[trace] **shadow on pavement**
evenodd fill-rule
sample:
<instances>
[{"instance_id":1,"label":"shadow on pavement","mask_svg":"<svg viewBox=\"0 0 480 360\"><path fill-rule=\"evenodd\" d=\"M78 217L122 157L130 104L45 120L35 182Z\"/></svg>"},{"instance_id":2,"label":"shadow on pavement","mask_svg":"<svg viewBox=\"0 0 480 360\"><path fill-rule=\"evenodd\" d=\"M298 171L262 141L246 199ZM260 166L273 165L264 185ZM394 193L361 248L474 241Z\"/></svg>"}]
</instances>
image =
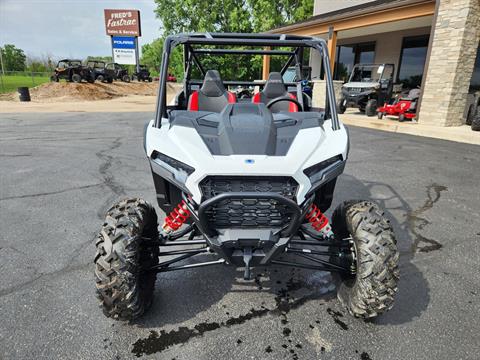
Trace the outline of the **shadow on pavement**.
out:
<instances>
[{"instance_id":1,"label":"shadow on pavement","mask_svg":"<svg viewBox=\"0 0 480 360\"><path fill-rule=\"evenodd\" d=\"M416 238L417 230L412 228L413 224L409 220L414 211L410 206L392 186L381 182L362 181L350 175L343 174L339 179L334 198L337 203L344 200L357 199L369 199L378 203L385 212L393 227L397 240L397 246L400 253L400 279L394 307L390 311L375 319L373 323L384 325L392 325L406 323L419 316L427 307L430 300L429 287L425 277L412 261L417 251L418 242Z\"/></svg>"}]
</instances>

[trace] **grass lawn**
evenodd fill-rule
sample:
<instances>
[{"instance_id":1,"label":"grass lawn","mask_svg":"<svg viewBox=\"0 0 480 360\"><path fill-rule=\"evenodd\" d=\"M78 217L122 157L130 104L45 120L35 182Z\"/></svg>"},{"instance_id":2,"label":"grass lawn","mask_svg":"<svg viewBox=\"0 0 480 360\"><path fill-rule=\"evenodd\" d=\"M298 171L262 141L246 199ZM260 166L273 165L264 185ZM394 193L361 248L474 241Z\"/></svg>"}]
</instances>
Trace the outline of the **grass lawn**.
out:
<instances>
[{"instance_id":1,"label":"grass lawn","mask_svg":"<svg viewBox=\"0 0 480 360\"><path fill-rule=\"evenodd\" d=\"M49 76L34 76L32 81L32 76L14 75L8 75L4 76L0 76L0 93L5 93L12 92L16 91L18 87L28 87L30 88L41 84L50 81Z\"/></svg>"}]
</instances>

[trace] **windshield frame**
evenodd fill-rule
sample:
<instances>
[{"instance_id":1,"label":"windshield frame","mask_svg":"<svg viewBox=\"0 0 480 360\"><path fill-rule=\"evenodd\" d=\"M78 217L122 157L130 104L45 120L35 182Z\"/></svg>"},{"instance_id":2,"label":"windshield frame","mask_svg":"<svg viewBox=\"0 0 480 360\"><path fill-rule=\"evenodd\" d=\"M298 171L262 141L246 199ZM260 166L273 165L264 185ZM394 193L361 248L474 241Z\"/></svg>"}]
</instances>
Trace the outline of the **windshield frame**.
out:
<instances>
[{"instance_id":1,"label":"windshield frame","mask_svg":"<svg viewBox=\"0 0 480 360\"><path fill-rule=\"evenodd\" d=\"M393 80L393 75L394 69L393 64L387 64L384 63L380 64L356 64L353 68L348 82L360 82L364 83L373 82L378 83L385 80ZM355 80L356 74L358 70L363 71L363 69L372 69L372 73L376 67L376 69L382 69L381 72L375 71L375 74L378 74L379 76L375 78L369 78L369 81L365 81L363 75L360 80ZM383 76L385 75L387 67L391 69L390 75L388 78Z\"/></svg>"}]
</instances>

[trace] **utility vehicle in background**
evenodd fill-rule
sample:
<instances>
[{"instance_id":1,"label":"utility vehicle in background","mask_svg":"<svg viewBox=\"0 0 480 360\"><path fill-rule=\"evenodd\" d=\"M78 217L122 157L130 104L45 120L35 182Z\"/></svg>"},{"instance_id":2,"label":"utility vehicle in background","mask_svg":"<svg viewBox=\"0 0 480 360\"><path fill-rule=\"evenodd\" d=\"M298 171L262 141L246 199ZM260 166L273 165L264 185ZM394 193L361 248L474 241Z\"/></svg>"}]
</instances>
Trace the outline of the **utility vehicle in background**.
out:
<instances>
[{"instance_id":1,"label":"utility vehicle in background","mask_svg":"<svg viewBox=\"0 0 480 360\"><path fill-rule=\"evenodd\" d=\"M69 82L74 82L79 83L83 80L92 83L95 81L94 75L92 71L89 67L82 65L82 61L80 60L63 59L58 62L53 74L51 75L50 80L54 82L58 82L59 80L63 79Z\"/></svg>"},{"instance_id":2,"label":"utility vehicle in background","mask_svg":"<svg viewBox=\"0 0 480 360\"><path fill-rule=\"evenodd\" d=\"M104 61L98 60L89 60L88 62L87 60L87 65L91 70L93 74L96 81L111 83L113 82L115 75L114 71L106 67L106 63Z\"/></svg>"},{"instance_id":3,"label":"utility vehicle in background","mask_svg":"<svg viewBox=\"0 0 480 360\"><path fill-rule=\"evenodd\" d=\"M357 108L368 116L373 116L377 114L377 109L379 106L389 102L392 96L394 69L394 64L356 64L353 69L348 82L343 85L341 91L341 96L337 103L338 111L342 115L349 107Z\"/></svg>"},{"instance_id":4,"label":"utility vehicle in background","mask_svg":"<svg viewBox=\"0 0 480 360\"><path fill-rule=\"evenodd\" d=\"M123 66L117 63L109 63L106 65L106 69L113 71L114 76L114 80L120 80L124 82L130 82L131 79L128 73L128 69L127 69Z\"/></svg>"},{"instance_id":5,"label":"utility vehicle in background","mask_svg":"<svg viewBox=\"0 0 480 360\"><path fill-rule=\"evenodd\" d=\"M194 269L207 266L231 266L243 268L245 280L252 279L251 269L255 267L282 266L332 272L338 275L338 296L352 315L366 319L375 317L393 307L398 277L398 252L392 226L378 205L368 200L354 200L343 203L335 209L330 221L324 213L330 208L338 176L343 172L349 153L348 133L338 118L326 42L322 39L304 36L268 34L227 34L198 33L168 36L165 41L159 84L159 93L155 118L145 125L144 148L153 178L158 204L166 216L159 230L155 208L143 199L131 198L120 200L109 209L96 241L95 271L97 295L105 315L116 319L131 320L141 316L152 303L157 273ZM215 68L214 58L232 54L246 56L270 55L284 61L283 67L271 72L267 80L237 78L222 81L221 72L227 69ZM282 76L290 65L301 75L305 50L315 51L321 57L325 71L327 100L324 108L314 107L302 88L302 75L292 83L284 82ZM170 56L175 47L183 48L185 63L184 87L171 104L167 104L167 81ZM229 89L240 86L259 88L250 98L238 99ZM188 301L188 295L177 301ZM238 76L236 71L229 76Z\"/></svg>"},{"instance_id":6,"label":"utility vehicle in background","mask_svg":"<svg viewBox=\"0 0 480 360\"><path fill-rule=\"evenodd\" d=\"M150 71L149 71L147 66L145 65L141 65L140 64L139 69L138 73L137 71L133 73L132 78L134 80L141 81L145 81L152 82L152 78L150 75Z\"/></svg>"}]
</instances>

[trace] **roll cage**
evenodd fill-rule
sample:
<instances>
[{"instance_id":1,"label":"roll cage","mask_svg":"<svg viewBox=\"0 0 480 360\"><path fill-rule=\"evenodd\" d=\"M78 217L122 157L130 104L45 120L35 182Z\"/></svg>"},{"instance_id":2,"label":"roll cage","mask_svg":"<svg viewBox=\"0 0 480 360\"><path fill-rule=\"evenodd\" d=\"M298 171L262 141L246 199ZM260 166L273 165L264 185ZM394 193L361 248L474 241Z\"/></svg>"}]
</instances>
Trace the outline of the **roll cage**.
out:
<instances>
[{"instance_id":1,"label":"roll cage","mask_svg":"<svg viewBox=\"0 0 480 360\"><path fill-rule=\"evenodd\" d=\"M326 43L323 39L305 36L274 34L249 34L227 33L181 33L183 34L172 35L167 37L164 44L160 71L158 97L155 118L155 124L156 128L161 128L161 119L168 117L169 106L166 105L167 81L170 55L173 49L178 46L183 46L184 71L184 95L187 100L192 85L201 85L201 81L191 78L192 69L194 65L204 77L206 72L201 63L198 55L221 55L228 54L251 55L279 55L288 56L288 60L283 64L281 71L282 76L290 66L295 66L298 82L284 84L288 86L295 86L298 93L302 94L301 82L302 78L304 50L308 48L318 52L322 60L325 75L326 85L325 119L331 118L332 130L339 130L340 126L336 110L336 105L328 52ZM224 81L225 86L263 86L266 81ZM204 45L208 48L194 48L199 45ZM299 101L303 101L303 96L298 96ZM219 48L224 45L230 48ZM241 47L235 50L230 47ZM288 47L292 50L284 50Z\"/></svg>"}]
</instances>

